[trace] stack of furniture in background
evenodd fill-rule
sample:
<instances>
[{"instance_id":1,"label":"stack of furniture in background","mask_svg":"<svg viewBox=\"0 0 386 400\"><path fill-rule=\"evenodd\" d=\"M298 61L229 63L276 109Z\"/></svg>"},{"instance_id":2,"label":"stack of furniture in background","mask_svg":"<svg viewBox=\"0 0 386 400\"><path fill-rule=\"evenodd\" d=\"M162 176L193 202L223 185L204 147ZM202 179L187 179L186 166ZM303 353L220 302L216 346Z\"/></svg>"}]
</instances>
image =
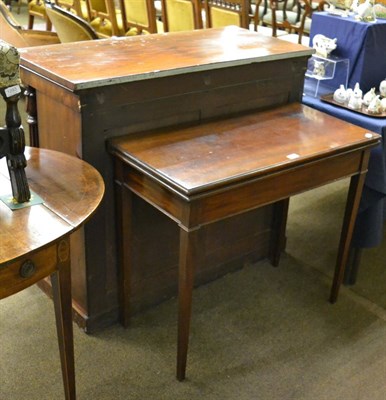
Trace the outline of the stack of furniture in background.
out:
<instances>
[{"instance_id":1,"label":"stack of furniture in background","mask_svg":"<svg viewBox=\"0 0 386 400\"><path fill-rule=\"evenodd\" d=\"M106 38L114 36L130 36L144 34L193 30L234 25L248 29L256 30L265 35L300 43L308 43L304 36L309 34L312 14L316 10L321 9L324 0L313 2L309 0L215 0L121 0L31 0L28 4L28 27L33 29L37 17L46 24L46 30L52 30L52 22L47 16L46 8L49 3L54 3L58 6L82 19L92 27L100 38Z\"/></svg>"}]
</instances>

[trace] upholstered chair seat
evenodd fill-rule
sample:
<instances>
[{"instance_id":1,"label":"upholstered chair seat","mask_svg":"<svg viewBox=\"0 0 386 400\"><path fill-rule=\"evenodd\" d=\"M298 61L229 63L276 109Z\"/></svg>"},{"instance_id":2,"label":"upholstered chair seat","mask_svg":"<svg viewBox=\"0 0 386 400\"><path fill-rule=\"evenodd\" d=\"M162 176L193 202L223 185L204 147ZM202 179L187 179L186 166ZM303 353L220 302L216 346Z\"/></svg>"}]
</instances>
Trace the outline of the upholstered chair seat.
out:
<instances>
[{"instance_id":1,"label":"upholstered chair seat","mask_svg":"<svg viewBox=\"0 0 386 400\"><path fill-rule=\"evenodd\" d=\"M282 10L277 10L276 13L276 20L279 24L286 20L287 21L292 25L296 25L299 21L298 13L294 11L286 11L285 16ZM263 24L270 25L272 25L272 13L273 12L269 11L263 16L262 20Z\"/></svg>"}]
</instances>

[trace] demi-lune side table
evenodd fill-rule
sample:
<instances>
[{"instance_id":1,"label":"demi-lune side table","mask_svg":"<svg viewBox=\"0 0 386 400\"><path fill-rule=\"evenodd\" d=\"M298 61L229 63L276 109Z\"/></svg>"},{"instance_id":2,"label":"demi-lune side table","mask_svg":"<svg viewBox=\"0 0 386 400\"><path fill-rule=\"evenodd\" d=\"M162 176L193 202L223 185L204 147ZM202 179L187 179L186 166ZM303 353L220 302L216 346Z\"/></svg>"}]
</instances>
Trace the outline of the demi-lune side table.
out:
<instances>
[{"instance_id":1,"label":"demi-lune side table","mask_svg":"<svg viewBox=\"0 0 386 400\"><path fill-rule=\"evenodd\" d=\"M27 147L25 151L27 162L26 173L32 196L29 206L24 203L20 205L12 205L11 186L5 158L0 161L0 299L10 296L34 284L48 275L51 279L65 396L66 400L76 399L71 296L71 280L70 235L84 224L94 213L102 199L104 192L104 182L98 171L87 163L77 158L55 151Z\"/></svg>"}]
</instances>

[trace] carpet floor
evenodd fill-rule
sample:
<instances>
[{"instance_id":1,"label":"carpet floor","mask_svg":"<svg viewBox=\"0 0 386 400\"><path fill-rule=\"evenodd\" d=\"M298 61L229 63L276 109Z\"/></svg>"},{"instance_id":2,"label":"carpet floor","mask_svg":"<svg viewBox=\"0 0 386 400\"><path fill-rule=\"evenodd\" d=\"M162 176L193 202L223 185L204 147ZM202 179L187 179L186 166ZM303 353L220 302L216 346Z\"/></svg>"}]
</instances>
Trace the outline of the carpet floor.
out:
<instances>
[{"instance_id":1,"label":"carpet floor","mask_svg":"<svg viewBox=\"0 0 386 400\"><path fill-rule=\"evenodd\" d=\"M180 383L175 379L176 299L171 299L133 318L129 329L116 325L94 335L87 335L74 324L77 388L78 400L173 400L181 399L236 400L386 400L386 361L385 256L386 242L379 248L364 251L358 282L354 287L343 287L337 303L333 305L327 302L336 252L336 246L347 186L346 180L294 197L291 201L287 233L288 242L279 267L274 269L267 261L262 261L195 289L191 337L186 382ZM0 400L51 400L61 398L63 393L52 302L35 286L0 302Z\"/></svg>"},{"instance_id":2,"label":"carpet floor","mask_svg":"<svg viewBox=\"0 0 386 400\"><path fill-rule=\"evenodd\" d=\"M266 260L249 266L194 290L191 336L186 382L180 383L175 378L176 332L177 302L174 298L133 317L130 328L124 329L118 324L92 335L87 335L74 324L77 391L79 400L342 400L386 400L386 240L380 247L364 250L357 285L342 288L338 302L332 306L328 300L348 181L344 180L294 197L291 201L287 231L287 245L278 268L273 268ZM63 398L63 392L52 301L35 286L0 302L0 400L54 400Z\"/></svg>"}]
</instances>

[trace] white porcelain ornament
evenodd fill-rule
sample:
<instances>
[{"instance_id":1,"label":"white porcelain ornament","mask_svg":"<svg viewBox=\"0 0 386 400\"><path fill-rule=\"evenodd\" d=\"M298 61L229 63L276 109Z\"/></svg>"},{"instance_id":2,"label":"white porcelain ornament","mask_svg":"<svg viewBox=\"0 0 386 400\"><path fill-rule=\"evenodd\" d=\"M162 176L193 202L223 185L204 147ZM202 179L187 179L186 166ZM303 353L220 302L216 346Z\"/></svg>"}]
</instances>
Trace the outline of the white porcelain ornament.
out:
<instances>
[{"instance_id":1,"label":"white porcelain ornament","mask_svg":"<svg viewBox=\"0 0 386 400\"><path fill-rule=\"evenodd\" d=\"M381 81L379 86L379 90L380 94L382 97L386 97L386 77L385 80Z\"/></svg>"},{"instance_id":2,"label":"white porcelain ornament","mask_svg":"<svg viewBox=\"0 0 386 400\"><path fill-rule=\"evenodd\" d=\"M336 49L337 45L337 40L336 38L332 39L325 36L321 34L316 34L313 39L313 47L316 51L316 55L318 55L322 57L327 58L332 51Z\"/></svg>"},{"instance_id":3,"label":"white porcelain ornament","mask_svg":"<svg viewBox=\"0 0 386 400\"><path fill-rule=\"evenodd\" d=\"M358 110L361 109L362 105L362 95L363 93L361 89L360 88L359 83L356 83L353 91L351 95L348 103L348 107L354 109L354 110Z\"/></svg>"},{"instance_id":4,"label":"white porcelain ornament","mask_svg":"<svg viewBox=\"0 0 386 400\"><path fill-rule=\"evenodd\" d=\"M386 112L386 98L382 98L381 101L381 107L383 112Z\"/></svg>"},{"instance_id":5,"label":"white porcelain ornament","mask_svg":"<svg viewBox=\"0 0 386 400\"><path fill-rule=\"evenodd\" d=\"M367 0L363 3L358 5L354 11L356 12L356 18L362 21L373 21L376 19L373 7L373 3L372 0Z\"/></svg>"},{"instance_id":6,"label":"white porcelain ornament","mask_svg":"<svg viewBox=\"0 0 386 400\"><path fill-rule=\"evenodd\" d=\"M334 91L333 99L337 102L341 104L345 103L348 99L347 92L344 86L345 85L340 85L340 87Z\"/></svg>"},{"instance_id":7,"label":"white porcelain ornament","mask_svg":"<svg viewBox=\"0 0 386 400\"><path fill-rule=\"evenodd\" d=\"M313 75L321 77L324 77L325 75L325 69L324 62L322 61L314 60L314 62Z\"/></svg>"},{"instance_id":8,"label":"white porcelain ornament","mask_svg":"<svg viewBox=\"0 0 386 400\"><path fill-rule=\"evenodd\" d=\"M379 95L376 95L374 99L373 99L368 107L368 112L372 114L378 114L382 113L382 106L381 102L380 97Z\"/></svg>"},{"instance_id":9,"label":"white porcelain ornament","mask_svg":"<svg viewBox=\"0 0 386 400\"><path fill-rule=\"evenodd\" d=\"M376 87L372 88L363 96L363 103L365 106L369 106L372 100L376 97L375 88Z\"/></svg>"}]
</instances>

